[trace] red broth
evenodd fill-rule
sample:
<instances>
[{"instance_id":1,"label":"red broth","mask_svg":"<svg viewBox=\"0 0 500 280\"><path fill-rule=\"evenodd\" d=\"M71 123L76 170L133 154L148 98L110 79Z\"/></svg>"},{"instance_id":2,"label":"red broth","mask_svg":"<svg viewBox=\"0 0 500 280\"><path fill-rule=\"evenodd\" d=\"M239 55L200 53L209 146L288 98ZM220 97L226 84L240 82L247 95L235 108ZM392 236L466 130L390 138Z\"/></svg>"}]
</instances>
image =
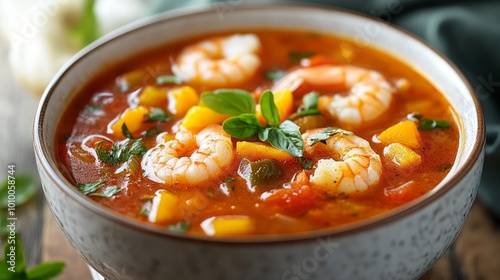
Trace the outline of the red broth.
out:
<instances>
[{"instance_id":1,"label":"red broth","mask_svg":"<svg viewBox=\"0 0 500 280\"><path fill-rule=\"evenodd\" d=\"M157 133L163 133L165 142L175 138L175 132L184 121L186 108L165 97L177 89L186 104L198 106L198 98L202 92L218 89L208 84L181 81L173 76L172 67L183 48L204 38L194 38L159 48L139 55L96 74L68 106L58 126L56 141L57 153L62 168L69 170L70 180L91 199L104 207L128 217L172 231L221 236L277 234L308 231L339 226L370 218L404 204L428 192L444 178L453 164L457 153L459 138L458 126L453 109L438 90L408 65L383 52L343 39L321 34L285 31L257 31L261 46L258 53L261 63L257 71L247 80L229 86L248 91L257 102L263 91L273 87L273 78L296 70L322 66L343 67L347 65L362 67L380 72L395 90L388 108L378 117L358 125L341 126L336 118L324 115L294 119L303 134L307 128L343 128L366 140L380 158L381 166L380 179L363 191L346 192L318 187L311 183L311 177L318 165L318 160L328 158L341 159L321 142L317 144L320 151L317 157L300 159L279 152L276 157L251 145L234 156L230 163L208 180L195 184L168 181L164 183L156 182L145 176L141 164L143 151L118 163L107 163L96 152L97 147L107 155L112 155L111 147L126 138L116 123L125 111L142 106L145 111L135 110L139 120L137 125L124 121L136 141L140 139L147 150L156 146ZM274 168L259 186L248 185L246 179L238 173L239 164L250 157L251 162L271 157L271 165L254 165L260 167ZM321 95L347 94L346 88L332 88L308 84L294 93L292 106L283 117L288 117L302 108L304 94L315 90ZM408 148L406 140L415 138L407 128L423 126L424 119L439 120L448 127L417 131L417 147ZM388 142L406 143L406 154L399 149L391 155L383 155ZM146 116L154 111L161 118L165 112L170 120L145 122ZM396 127L385 142L378 138L384 130L401 123L406 125ZM234 150L240 141L263 142L254 136L249 139L230 138ZM148 101L143 95L147 86L155 97ZM410 162L406 165L396 163L395 154ZM169 75L167 83L157 84L157 77ZM192 122L202 123L211 117L206 115Z\"/></svg>"}]
</instances>

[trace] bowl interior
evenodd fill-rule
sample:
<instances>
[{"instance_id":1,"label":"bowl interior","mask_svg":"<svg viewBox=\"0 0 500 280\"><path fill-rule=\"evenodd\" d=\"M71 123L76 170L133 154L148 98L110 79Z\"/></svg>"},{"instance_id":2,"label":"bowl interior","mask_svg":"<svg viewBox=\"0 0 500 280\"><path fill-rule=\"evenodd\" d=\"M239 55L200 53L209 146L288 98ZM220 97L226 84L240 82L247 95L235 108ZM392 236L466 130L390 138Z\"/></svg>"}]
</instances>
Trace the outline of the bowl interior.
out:
<instances>
[{"instance_id":1,"label":"bowl interior","mask_svg":"<svg viewBox=\"0 0 500 280\"><path fill-rule=\"evenodd\" d=\"M484 132L482 114L470 87L462 75L444 58L419 40L400 30L366 17L338 10L303 6L242 6L223 12L209 7L200 11L172 12L135 23L110 34L93 43L70 61L57 76L48 88L42 100L35 123L35 148L40 151L42 164L53 173L61 187L72 196L82 196L70 184L61 171L54 153L54 139L56 127L64 108L69 102L82 88L90 77L97 75L101 70L137 54L162 45L189 37L217 32L249 30L254 29L274 29L307 30L348 38L359 47L371 46L383 50L411 66L431 82L439 90L444 94L454 109L460 124L461 141L457 158L453 168L444 181L431 192L401 208L408 209L451 186L453 178L471 166L477 158L483 145ZM401 210L397 209L379 217L379 220ZM87 199L89 204L94 203Z\"/></svg>"}]
</instances>

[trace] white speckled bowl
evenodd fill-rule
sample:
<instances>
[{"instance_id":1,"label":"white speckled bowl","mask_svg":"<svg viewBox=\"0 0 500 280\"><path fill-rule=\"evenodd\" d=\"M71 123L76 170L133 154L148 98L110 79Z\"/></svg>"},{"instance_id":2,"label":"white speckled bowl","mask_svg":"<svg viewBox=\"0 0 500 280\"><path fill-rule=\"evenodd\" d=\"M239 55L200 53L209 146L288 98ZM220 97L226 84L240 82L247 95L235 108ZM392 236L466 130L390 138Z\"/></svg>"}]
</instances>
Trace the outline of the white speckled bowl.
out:
<instances>
[{"instance_id":1,"label":"white speckled bowl","mask_svg":"<svg viewBox=\"0 0 500 280\"><path fill-rule=\"evenodd\" d=\"M93 44L78 55L61 71L46 91L38 111L34 128L34 148L45 195L55 218L69 241L88 264L107 279L219 279L322 279L413 279L424 273L443 253L451 244L465 221L476 195L483 163L484 125L481 109L470 86L455 66L423 42L400 30L369 18L339 10L295 5L263 6L239 5L223 10L212 7L194 11L167 13L130 26ZM307 29L355 39L360 45L367 44L382 49L405 61L430 80L447 98L459 115L461 140L458 156L452 169L443 182L432 191L411 203L375 218L340 228L313 232L304 236L261 237L257 238L215 240L211 238L179 236L116 214L103 208L77 191L65 177L54 152L54 133L64 108L90 77L100 69L144 50L189 36L219 31L251 28Z\"/></svg>"}]
</instances>

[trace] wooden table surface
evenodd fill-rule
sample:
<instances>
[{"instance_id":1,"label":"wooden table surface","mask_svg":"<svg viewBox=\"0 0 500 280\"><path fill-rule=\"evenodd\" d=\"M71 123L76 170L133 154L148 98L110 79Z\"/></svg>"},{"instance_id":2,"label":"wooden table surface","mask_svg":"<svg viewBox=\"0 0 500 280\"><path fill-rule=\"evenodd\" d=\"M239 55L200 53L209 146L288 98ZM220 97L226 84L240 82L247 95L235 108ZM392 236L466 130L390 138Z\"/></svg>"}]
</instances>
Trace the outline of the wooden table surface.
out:
<instances>
[{"instance_id":1,"label":"wooden table surface","mask_svg":"<svg viewBox=\"0 0 500 280\"><path fill-rule=\"evenodd\" d=\"M477 201L463 229L451 249L422 278L423 280L446 279L500 279L500 227L490 215L481 202ZM15 83L7 65L5 45L0 42L0 126L2 130L0 137L0 146L3 150L0 154L0 170L4 170L0 175L2 181L7 177L6 170L8 164L15 164L17 174L25 173L37 176L32 145L32 125L39 98L31 94L25 92ZM19 208L18 213L19 225L24 246L28 268L42 261L63 261L67 264L64 273L57 279L64 280L88 280L92 278L85 263L76 253L66 240L56 224L44 203L43 193L40 189L36 197L27 204Z\"/></svg>"}]
</instances>

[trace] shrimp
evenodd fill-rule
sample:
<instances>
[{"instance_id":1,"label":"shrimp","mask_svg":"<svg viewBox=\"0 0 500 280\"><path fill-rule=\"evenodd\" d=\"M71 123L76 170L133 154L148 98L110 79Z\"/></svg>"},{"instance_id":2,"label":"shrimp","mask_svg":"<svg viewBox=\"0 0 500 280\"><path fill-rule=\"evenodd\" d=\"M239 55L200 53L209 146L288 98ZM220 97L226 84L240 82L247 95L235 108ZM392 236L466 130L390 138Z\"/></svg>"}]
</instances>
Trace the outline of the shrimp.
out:
<instances>
[{"instance_id":1,"label":"shrimp","mask_svg":"<svg viewBox=\"0 0 500 280\"><path fill-rule=\"evenodd\" d=\"M387 110L392 100L392 96L395 90L384 77L382 74L376 71L360 67L343 65L341 66L324 65L307 68L301 68L293 71L278 81L272 90L278 90L287 89L295 91L305 84L318 87L324 87L343 90L348 89L348 94L338 94L331 96L324 95L320 97L318 104L318 108L325 114L337 120L341 126L355 127L367 121L374 120Z\"/></svg>"},{"instance_id":2,"label":"shrimp","mask_svg":"<svg viewBox=\"0 0 500 280\"><path fill-rule=\"evenodd\" d=\"M200 131L197 135L187 130L181 130L177 132L174 139L166 141L159 139L159 143L145 154L141 163L142 168L146 177L156 182L177 186L184 185L188 188L196 187L196 185L205 182L218 176L230 165L235 155L231 138L227 133L225 133L220 125L211 125Z\"/></svg>"},{"instance_id":3,"label":"shrimp","mask_svg":"<svg viewBox=\"0 0 500 280\"><path fill-rule=\"evenodd\" d=\"M173 68L173 72L184 80L193 83L215 88L222 87L233 86L246 81L254 75L261 63L260 59L257 53L260 49L260 40L255 34L237 34L231 36L211 38L189 46L182 50Z\"/></svg>"},{"instance_id":4,"label":"shrimp","mask_svg":"<svg viewBox=\"0 0 500 280\"><path fill-rule=\"evenodd\" d=\"M320 189L332 195L343 193L347 194L366 190L379 182L382 171L382 166L380 156L372 149L367 141L346 131L341 130L327 139L325 144L320 142L313 145L312 142L315 136L320 133L324 133L324 129L310 130L303 134L305 145L304 158L320 159L315 163L315 169L309 180L316 189Z\"/></svg>"}]
</instances>

